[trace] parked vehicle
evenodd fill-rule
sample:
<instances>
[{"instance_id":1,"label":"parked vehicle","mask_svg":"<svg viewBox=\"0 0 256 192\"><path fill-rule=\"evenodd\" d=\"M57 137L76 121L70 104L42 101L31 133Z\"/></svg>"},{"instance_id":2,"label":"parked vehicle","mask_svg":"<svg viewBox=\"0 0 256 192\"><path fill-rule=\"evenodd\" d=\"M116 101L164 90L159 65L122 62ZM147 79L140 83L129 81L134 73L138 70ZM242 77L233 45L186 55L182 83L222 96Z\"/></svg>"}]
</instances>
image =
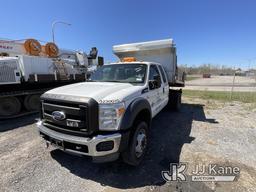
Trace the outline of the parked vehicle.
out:
<instances>
[{"instance_id":1,"label":"parked vehicle","mask_svg":"<svg viewBox=\"0 0 256 192\"><path fill-rule=\"evenodd\" d=\"M98 61L103 61L101 57L97 57L97 49L94 47L89 55L87 55L83 52L60 49L53 43L47 43L46 45L42 45L36 40L32 39L28 39L23 41L0 40L0 119L3 119L13 117L30 112L38 111L40 104L40 95L50 89L72 83L85 81L88 72L88 67L92 65L98 64Z\"/></svg>"},{"instance_id":2,"label":"parked vehicle","mask_svg":"<svg viewBox=\"0 0 256 192\"><path fill-rule=\"evenodd\" d=\"M125 162L132 165L137 165L143 160L148 143L148 134L150 130L151 121L165 106L173 107L179 109L181 102L181 89L170 89L170 86L184 86L184 81L178 73L176 51L175 45L171 39L154 41L113 46L113 52L121 61L102 66L92 75L89 82L79 83L61 87L51 90L42 95L41 100L42 110L41 119L38 123L39 133L45 140L47 145L52 144L63 150L92 157L95 162L103 162L116 160L121 155Z\"/></svg>"}]
</instances>

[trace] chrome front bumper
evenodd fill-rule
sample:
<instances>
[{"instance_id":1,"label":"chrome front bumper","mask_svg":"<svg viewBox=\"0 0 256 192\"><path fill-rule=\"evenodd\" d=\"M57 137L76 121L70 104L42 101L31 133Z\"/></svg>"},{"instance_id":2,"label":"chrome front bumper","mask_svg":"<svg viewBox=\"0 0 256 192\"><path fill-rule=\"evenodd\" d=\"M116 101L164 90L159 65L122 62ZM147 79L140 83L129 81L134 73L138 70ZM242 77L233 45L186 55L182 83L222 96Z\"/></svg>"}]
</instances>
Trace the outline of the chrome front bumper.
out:
<instances>
[{"instance_id":1,"label":"chrome front bumper","mask_svg":"<svg viewBox=\"0 0 256 192\"><path fill-rule=\"evenodd\" d=\"M72 150L64 147L59 149L71 152L90 156L94 157L103 156L109 155L118 152L121 140L121 134L119 133L104 135L98 135L91 138L69 135L57 132L50 129L44 126L40 120L37 124L37 126L41 135L45 135L52 139L55 139L63 142L68 142L74 144L84 145L88 147L88 152L86 153L75 150ZM97 144L98 144L107 141L113 141L114 143L113 149L108 151L97 151L96 148Z\"/></svg>"}]
</instances>

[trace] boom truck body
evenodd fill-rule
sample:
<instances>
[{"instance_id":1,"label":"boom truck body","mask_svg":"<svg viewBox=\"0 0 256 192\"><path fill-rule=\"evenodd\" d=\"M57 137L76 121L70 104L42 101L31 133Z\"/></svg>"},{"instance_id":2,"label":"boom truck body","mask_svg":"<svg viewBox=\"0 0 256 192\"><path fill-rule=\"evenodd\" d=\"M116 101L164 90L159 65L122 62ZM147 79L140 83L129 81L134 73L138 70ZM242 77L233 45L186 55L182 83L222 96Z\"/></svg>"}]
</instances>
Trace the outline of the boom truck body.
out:
<instances>
[{"instance_id":1,"label":"boom truck body","mask_svg":"<svg viewBox=\"0 0 256 192\"><path fill-rule=\"evenodd\" d=\"M113 46L113 52L121 61L108 64L101 67L93 74L88 82L78 83L57 88L49 91L41 96L41 118L37 125L41 136L46 141L47 145L51 144L65 151L91 156L95 162L101 162L112 161L116 159L121 155L125 162L132 165L139 165L143 158L148 145L148 133L150 130L151 121L165 106L179 108L181 101L181 90L174 89L170 89L170 86L184 86L184 81L178 73L176 51L175 45L171 39L163 40L121 45Z\"/></svg>"},{"instance_id":2,"label":"boom truck body","mask_svg":"<svg viewBox=\"0 0 256 192\"><path fill-rule=\"evenodd\" d=\"M7 40L0 40L0 119L8 118L30 112L38 111L40 104L40 95L47 90L72 83L83 81L85 80L88 73L88 68L93 65L97 65L99 60L103 62L102 58L97 57L97 49L93 47L90 54L88 55L83 52L60 49L53 43L47 43L46 45L42 45L36 40L32 39L28 39L22 42Z\"/></svg>"}]
</instances>

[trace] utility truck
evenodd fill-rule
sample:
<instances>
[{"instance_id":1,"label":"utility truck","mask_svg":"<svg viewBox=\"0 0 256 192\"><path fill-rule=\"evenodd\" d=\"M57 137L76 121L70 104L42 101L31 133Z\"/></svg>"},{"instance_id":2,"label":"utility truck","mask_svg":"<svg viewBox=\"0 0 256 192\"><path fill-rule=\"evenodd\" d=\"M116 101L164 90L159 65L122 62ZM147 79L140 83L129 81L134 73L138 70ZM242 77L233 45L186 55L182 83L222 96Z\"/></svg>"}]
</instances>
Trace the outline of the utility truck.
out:
<instances>
[{"instance_id":1,"label":"utility truck","mask_svg":"<svg viewBox=\"0 0 256 192\"><path fill-rule=\"evenodd\" d=\"M181 89L170 89L170 86L184 86L184 80L178 72L177 64L176 49L172 39L120 45L113 46L113 52L121 61L107 64L101 67L93 74L88 82L78 83L57 88L49 91L41 96L41 120L37 123L40 134L46 142L47 146L52 145L65 151L88 156L91 156L94 162L103 162L116 160L120 155L126 163L136 166L143 160L148 143L148 136L152 119L166 106L170 107L179 108L181 101Z\"/></svg>"},{"instance_id":2,"label":"utility truck","mask_svg":"<svg viewBox=\"0 0 256 192\"><path fill-rule=\"evenodd\" d=\"M86 54L80 51L72 51L58 48L54 43L46 43L45 45L41 45L36 39L27 39L22 41L4 40L0 40L0 119L4 119L18 116L39 110L40 102L40 95L44 92L50 89L72 83L84 81L88 73L88 68L93 65L102 64L103 60L101 57L97 57L97 49L93 47L89 55Z\"/></svg>"}]
</instances>

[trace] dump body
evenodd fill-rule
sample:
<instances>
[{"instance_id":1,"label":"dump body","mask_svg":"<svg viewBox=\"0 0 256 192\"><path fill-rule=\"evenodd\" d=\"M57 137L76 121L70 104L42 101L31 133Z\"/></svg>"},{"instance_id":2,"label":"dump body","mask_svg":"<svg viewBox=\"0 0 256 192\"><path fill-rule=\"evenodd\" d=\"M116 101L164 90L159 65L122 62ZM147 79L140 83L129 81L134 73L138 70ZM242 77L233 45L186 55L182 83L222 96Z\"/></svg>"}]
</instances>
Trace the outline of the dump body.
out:
<instances>
[{"instance_id":1,"label":"dump body","mask_svg":"<svg viewBox=\"0 0 256 192\"><path fill-rule=\"evenodd\" d=\"M161 40L144 42L127 44L117 45L113 46L113 51L116 56L121 60L126 57L135 57L137 61L141 61L154 62L161 64L166 72L169 84L170 85L184 84L184 82L181 75L179 75L177 65L177 61L176 48L174 43L172 39L164 39L166 40Z\"/></svg>"}]
</instances>

